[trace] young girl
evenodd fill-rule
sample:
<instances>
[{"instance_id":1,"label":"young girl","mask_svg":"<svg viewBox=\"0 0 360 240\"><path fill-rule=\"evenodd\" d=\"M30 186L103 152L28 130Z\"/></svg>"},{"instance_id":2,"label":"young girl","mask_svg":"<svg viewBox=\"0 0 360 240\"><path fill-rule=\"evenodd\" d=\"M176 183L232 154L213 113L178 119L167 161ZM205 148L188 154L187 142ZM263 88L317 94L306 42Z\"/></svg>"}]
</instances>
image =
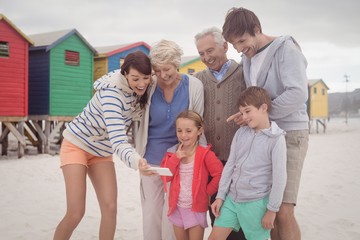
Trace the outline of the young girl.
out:
<instances>
[{"instance_id":1,"label":"young girl","mask_svg":"<svg viewBox=\"0 0 360 240\"><path fill-rule=\"evenodd\" d=\"M168 167L174 175L171 177L166 177L166 181L171 181L169 195L169 207L168 216L170 221L173 225L175 235L178 240L202 240L207 223L206 213L208 208L210 196L217 192L219 182L223 167L220 161L210 149L211 146L205 146L199 145L199 138L203 131L203 120L199 114L191 110L187 110L179 114L176 120L176 131L179 144L169 149L164 158L161 164L162 167ZM208 183L209 174L213 179Z\"/></svg>"}]
</instances>

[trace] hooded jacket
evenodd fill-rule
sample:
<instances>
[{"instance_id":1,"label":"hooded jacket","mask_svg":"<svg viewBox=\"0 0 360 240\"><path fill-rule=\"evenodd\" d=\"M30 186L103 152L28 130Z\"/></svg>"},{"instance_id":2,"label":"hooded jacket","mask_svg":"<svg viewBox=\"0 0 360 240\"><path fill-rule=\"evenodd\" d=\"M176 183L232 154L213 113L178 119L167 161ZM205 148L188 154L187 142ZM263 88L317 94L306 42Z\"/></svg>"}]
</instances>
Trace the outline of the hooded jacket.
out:
<instances>
[{"instance_id":1,"label":"hooded jacket","mask_svg":"<svg viewBox=\"0 0 360 240\"><path fill-rule=\"evenodd\" d=\"M127 80L120 72L120 70L115 70L103 76L94 83L94 89L97 91L84 109L73 121L66 124L66 128L63 134L64 138L70 142L93 155L103 157L112 155L114 152L128 166L136 170L141 157L135 150L128 141L126 131L132 121L141 116L142 111L137 97L129 86Z\"/></svg>"},{"instance_id":2,"label":"hooded jacket","mask_svg":"<svg viewBox=\"0 0 360 240\"><path fill-rule=\"evenodd\" d=\"M283 194L285 189L287 177L286 166L286 153L285 132L277 126L276 122L271 122L271 127L257 132L253 129L247 126L241 127L236 133L233 139L229 158L224 168L219 185L218 195L215 197L224 200L227 194L234 202L246 202L258 200L263 198L269 196L269 202L267 208L272 211L277 212L282 202Z\"/></svg>"},{"instance_id":3,"label":"hooded jacket","mask_svg":"<svg viewBox=\"0 0 360 240\"><path fill-rule=\"evenodd\" d=\"M218 189L218 186L223 168L222 164L213 151L210 151L211 145L206 146L198 145L195 155L192 188L192 206L191 210L194 212L205 212L208 210L209 196L215 194ZM173 177L163 177L164 181L164 187L166 190L166 181L171 181L169 195L169 206L168 215L170 215L176 208L180 190L180 180L179 169L180 159L178 159L175 153L178 146L176 145L168 150L163 159L161 165L163 167L168 167L173 174ZM212 175L212 180L208 183L208 177Z\"/></svg>"},{"instance_id":4,"label":"hooded jacket","mask_svg":"<svg viewBox=\"0 0 360 240\"><path fill-rule=\"evenodd\" d=\"M272 109L269 116L270 120L276 121L280 128L286 131L295 130L304 130L308 129L308 119L306 102L308 98L308 80L306 74L307 61L301 51L299 44L290 36L282 36L275 39L268 47L267 53L257 76L256 82L257 86L261 87L267 90L272 100ZM242 61L245 80L247 87L251 86L250 72L251 60L243 54Z\"/></svg>"}]
</instances>

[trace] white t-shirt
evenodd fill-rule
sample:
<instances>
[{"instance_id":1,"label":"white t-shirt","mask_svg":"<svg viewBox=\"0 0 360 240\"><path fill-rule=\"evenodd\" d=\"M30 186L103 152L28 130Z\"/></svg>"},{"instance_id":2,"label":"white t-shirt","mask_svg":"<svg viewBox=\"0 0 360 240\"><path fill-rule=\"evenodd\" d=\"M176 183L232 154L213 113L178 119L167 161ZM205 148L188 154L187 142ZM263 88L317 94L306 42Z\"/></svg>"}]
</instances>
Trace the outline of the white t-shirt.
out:
<instances>
[{"instance_id":1,"label":"white t-shirt","mask_svg":"<svg viewBox=\"0 0 360 240\"><path fill-rule=\"evenodd\" d=\"M252 87L253 86L257 86L257 77L260 70L263 62L267 53L269 48L267 46L266 48L251 58L250 73L250 78Z\"/></svg>"}]
</instances>

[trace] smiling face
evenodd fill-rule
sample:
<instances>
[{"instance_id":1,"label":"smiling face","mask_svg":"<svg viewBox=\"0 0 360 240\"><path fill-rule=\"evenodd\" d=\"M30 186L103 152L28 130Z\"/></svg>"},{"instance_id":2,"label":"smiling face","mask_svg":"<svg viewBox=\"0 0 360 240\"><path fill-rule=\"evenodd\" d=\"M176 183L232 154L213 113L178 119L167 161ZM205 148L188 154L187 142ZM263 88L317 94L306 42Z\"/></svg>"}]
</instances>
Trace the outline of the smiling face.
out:
<instances>
[{"instance_id":1,"label":"smiling face","mask_svg":"<svg viewBox=\"0 0 360 240\"><path fill-rule=\"evenodd\" d=\"M195 121L187 118L178 118L176 121L176 132L178 140L183 144L182 147L184 149L191 149L197 142L199 138L199 137L202 133L202 129L197 126L196 127Z\"/></svg>"},{"instance_id":2,"label":"smiling face","mask_svg":"<svg viewBox=\"0 0 360 240\"><path fill-rule=\"evenodd\" d=\"M255 30L255 35L253 36L246 32L241 36L233 36L229 41L237 51L239 53L243 53L246 57L250 58L254 56L260 48L260 42L258 36L259 32Z\"/></svg>"},{"instance_id":3,"label":"smiling face","mask_svg":"<svg viewBox=\"0 0 360 240\"><path fill-rule=\"evenodd\" d=\"M175 65L170 63L169 63L167 64L166 64L154 66L153 67L154 72L157 77L158 83L159 84L163 86L171 86L175 84L177 84L177 79L179 78L179 74Z\"/></svg>"},{"instance_id":4,"label":"smiling face","mask_svg":"<svg viewBox=\"0 0 360 240\"><path fill-rule=\"evenodd\" d=\"M228 47L227 42L223 42L225 43L221 45L218 43L216 43L213 35L208 34L199 39L196 43L197 49L199 53L199 55L202 61L208 68L216 71L220 71L221 67L224 65L227 60L226 51L227 53Z\"/></svg>"},{"instance_id":5,"label":"smiling face","mask_svg":"<svg viewBox=\"0 0 360 240\"><path fill-rule=\"evenodd\" d=\"M242 114L243 119L248 126L256 131L257 131L271 127L268 119L267 106L266 104L262 104L259 108L256 108L256 107L252 105L241 106L240 105L239 110Z\"/></svg>"},{"instance_id":6,"label":"smiling face","mask_svg":"<svg viewBox=\"0 0 360 240\"><path fill-rule=\"evenodd\" d=\"M127 73L125 73L125 77L127 78L129 86L138 96L142 96L146 91L148 86L149 86L151 79L151 75L145 75L133 68L130 68L129 72Z\"/></svg>"}]
</instances>

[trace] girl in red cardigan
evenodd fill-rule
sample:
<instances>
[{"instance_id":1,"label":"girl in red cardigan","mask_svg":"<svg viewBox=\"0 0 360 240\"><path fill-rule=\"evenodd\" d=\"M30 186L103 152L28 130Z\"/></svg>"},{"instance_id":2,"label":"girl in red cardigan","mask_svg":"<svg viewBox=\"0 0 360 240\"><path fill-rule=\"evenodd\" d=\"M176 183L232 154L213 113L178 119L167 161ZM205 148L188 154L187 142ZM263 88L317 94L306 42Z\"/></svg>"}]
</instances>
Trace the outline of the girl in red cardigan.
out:
<instances>
[{"instance_id":1,"label":"girl in red cardigan","mask_svg":"<svg viewBox=\"0 0 360 240\"><path fill-rule=\"evenodd\" d=\"M167 182L171 181L169 193L169 207L168 216L170 221L173 225L175 235L178 240L202 240L204 235L204 230L207 226L207 219L206 215L209 203L210 196L217 192L218 186L221 176L223 165L213 152L210 145L206 146L199 145L199 140L200 136L203 132L204 125L202 117L194 111L188 110L179 114L176 120L176 131L179 144L169 149L164 158L161 164L162 167L167 167L172 171L173 177L163 177ZM209 182L209 176L213 179Z\"/></svg>"}]
</instances>

